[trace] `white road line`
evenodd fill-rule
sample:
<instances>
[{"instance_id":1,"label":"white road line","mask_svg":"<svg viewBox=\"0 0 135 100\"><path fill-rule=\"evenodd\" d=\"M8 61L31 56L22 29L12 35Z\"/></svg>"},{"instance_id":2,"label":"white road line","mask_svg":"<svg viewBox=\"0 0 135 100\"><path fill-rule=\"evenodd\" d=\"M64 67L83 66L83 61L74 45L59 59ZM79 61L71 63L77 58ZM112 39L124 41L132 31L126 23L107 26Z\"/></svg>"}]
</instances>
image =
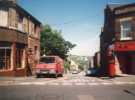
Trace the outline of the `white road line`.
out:
<instances>
[{"instance_id":1,"label":"white road line","mask_svg":"<svg viewBox=\"0 0 135 100\"><path fill-rule=\"evenodd\" d=\"M101 82L103 83L99 83L102 85L112 85L113 83Z\"/></svg>"},{"instance_id":2,"label":"white road line","mask_svg":"<svg viewBox=\"0 0 135 100\"><path fill-rule=\"evenodd\" d=\"M47 85L61 85L58 83L47 83Z\"/></svg>"},{"instance_id":3,"label":"white road line","mask_svg":"<svg viewBox=\"0 0 135 100\"><path fill-rule=\"evenodd\" d=\"M32 85L46 85L46 83L42 82L33 82Z\"/></svg>"},{"instance_id":4,"label":"white road line","mask_svg":"<svg viewBox=\"0 0 135 100\"><path fill-rule=\"evenodd\" d=\"M114 84L118 85L122 85L127 84L134 85L135 83L135 82L114 82Z\"/></svg>"},{"instance_id":5,"label":"white road line","mask_svg":"<svg viewBox=\"0 0 135 100\"><path fill-rule=\"evenodd\" d=\"M15 83L15 85L31 85L31 83L29 82L24 82L20 83ZM14 84L13 83L13 85L14 85Z\"/></svg>"},{"instance_id":6,"label":"white road line","mask_svg":"<svg viewBox=\"0 0 135 100\"><path fill-rule=\"evenodd\" d=\"M65 83L65 82L60 85L70 85L70 86L74 84L70 83Z\"/></svg>"},{"instance_id":7,"label":"white road line","mask_svg":"<svg viewBox=\"0 0 135 100\"><path fill-rule=\"evenodd\" d=\"M76 85L87 85L84 83L73 83Z\"/></svg>"},{"instance_id":8,"label":"white road line","mask_svg":"<svg viewBox=\"0 0 135 100\"><path fill-rule=\"evenodd\" d=\"M92 86L95 85L101 85L98 83L89 83L87 84Z\"/></svg>"},{"instance_id":9,"label":"white road line","mask_svg":"<svg viewBox=\"0 0 135 100\"><path fill-rule=\"evenodd\" d=\"M95 79L90 80L93 82L95 82Z\"/></svg>"}]
</instances>

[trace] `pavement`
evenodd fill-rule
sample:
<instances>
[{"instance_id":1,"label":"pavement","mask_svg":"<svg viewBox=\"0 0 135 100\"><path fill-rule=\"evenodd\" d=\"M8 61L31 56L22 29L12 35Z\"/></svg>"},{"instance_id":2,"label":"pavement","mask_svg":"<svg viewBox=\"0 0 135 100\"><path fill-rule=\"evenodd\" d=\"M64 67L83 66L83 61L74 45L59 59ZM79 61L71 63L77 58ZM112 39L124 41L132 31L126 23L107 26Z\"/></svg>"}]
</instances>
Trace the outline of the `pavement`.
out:
<instances>
[{"instance_id":1,"label":"pavement","mask_svg":"<svg viewBox=\"0 0 135 100\"><path fill-rule=\"evenodd\" d=\"M37 78L33 77L9 78L0 78L0 100L135 100L135 76L126 76L113 78L103 77L97 78L99 77L87 77L82 74L67 74L69 75L64 75L64 77L56 78L58 79L52 78Z\"/></svg>"}]
</instances>

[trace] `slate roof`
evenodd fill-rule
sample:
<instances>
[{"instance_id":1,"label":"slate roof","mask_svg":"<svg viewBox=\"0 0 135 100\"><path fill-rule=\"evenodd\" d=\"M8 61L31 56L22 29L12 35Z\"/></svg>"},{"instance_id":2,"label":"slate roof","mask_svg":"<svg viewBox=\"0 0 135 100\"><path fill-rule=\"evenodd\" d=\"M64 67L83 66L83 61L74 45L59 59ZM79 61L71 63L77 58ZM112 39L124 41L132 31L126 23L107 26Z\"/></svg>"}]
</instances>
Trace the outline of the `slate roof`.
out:
<instances>
[{"instance_id":1,"label":"slate roof","mask_svg":"<svg viewBox=\"0 0 135 100\"><path fill-rule=\"evenodd\" d=\"M113 3L115 4L108 4L107 7L108 7L112 10L123 7L131 6L135 5L135 3L127 4Z\"/></svg>"}]
</instances>

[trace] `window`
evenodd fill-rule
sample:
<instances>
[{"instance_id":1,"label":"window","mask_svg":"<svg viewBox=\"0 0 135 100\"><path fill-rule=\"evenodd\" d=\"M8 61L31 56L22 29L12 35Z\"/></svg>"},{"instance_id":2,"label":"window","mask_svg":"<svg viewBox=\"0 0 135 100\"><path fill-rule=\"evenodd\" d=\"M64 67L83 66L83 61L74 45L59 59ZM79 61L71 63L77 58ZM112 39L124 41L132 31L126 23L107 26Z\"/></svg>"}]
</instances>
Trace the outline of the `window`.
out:
<instances>
[{"instance_id":1,"label":"window","mask_svg":"<svg viewBox=\"0 0 135 100\"><path fill-rule=\"evenodd\" d=\"M18 68L22 68L22 64L23 56L23 49L19 48L17 48L16 55L16 67Z\"/></svg>"},{"instance_id":2,"label":"window","mask_svg":"<svg viewBox=\"0 0 135 100\"><path fill-rule=\"evenodd\" d=\"M2 26L6 27L8 24L8 12L6 8L0 8L0 26ZM1 19L2 19L2 20L1 21Z\"/></svg>"},{"instance_id":3,"label":"window","mask_svg":"<svg viewBox=\"0 0 135 100\"><path fill-rule=\"evenodd\" d=\"M16 29L18 25L17 18L17 14L15 9L11 8L9 8L9 27L15 29Z\"/></svg>"},{"instance_id":4,"label":"window","mask_svg":"<svg viewBox=\"0 0 135 100\"><path fill-rule=\"evenodd\" d=\"M35 26L33 22L32 22L31 26L32 30L31 30L33 35L34 35L35 29L34 30Z\"/></svg>"},{"instance_id":5,"label":"window","mask_svg":"<svg viewBox=\"0 0 135 100\"><path fill-rule=\"evenodd\" d=\"M55 58L53 57L44 57L40 59L40 63L48 63L46 64L50 63L54 63L55 62Z\"/></svg>"},{"instance_id":6,"label":"window","mask_svg":"<svg viewBox=\"0 0 135 100\"><path fill-rule=\"evenodd\" d=\"M0 70L3 70L10 69L11 63L11 48L9 47L0 47Z\"/></svg>"},{"instance_id":7,"label":"window","mask_svg":"<svg viewBox=\"0 0 135 100\"><path fill-rule=\"evenodd\" d=\"M131 29L132 25L131 20L123 20L125 21L121 21L121 40L128 40L132 39L131 33Z\"/></svg>"},{"instance_id":8,"label":"window","mask_svg":"<svg viewBox=\"0 0 135 100\"><path fill-rule=\"evenodd\" d=\"M23 16L20 14L18 17L18 30L23 31L24 31L23 28Z\"/></svg>"},{"instance_id":9,"label":"window","mask_svg":"<svg viewBox=\"0 0 135 100\"><path fill-rule=\"evenodd\" d=\"M28 33L28 26L29 28L28 24L28 20L25 16L23 20L23 22L24 32Z\"/></svg>"}]
</instances>

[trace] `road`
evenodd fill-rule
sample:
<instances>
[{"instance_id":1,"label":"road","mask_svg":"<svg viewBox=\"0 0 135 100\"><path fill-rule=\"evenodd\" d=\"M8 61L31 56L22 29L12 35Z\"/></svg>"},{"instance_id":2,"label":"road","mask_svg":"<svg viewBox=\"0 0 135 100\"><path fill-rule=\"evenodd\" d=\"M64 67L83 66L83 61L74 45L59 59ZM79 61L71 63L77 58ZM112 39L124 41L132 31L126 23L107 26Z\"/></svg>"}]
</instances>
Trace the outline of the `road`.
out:
<instances>
[{"instance_id":1,"label":"road","mask_svg":"<svg viewBox=\"0 0 135 100\"><path fill-rule=\"evenodd\" d=\"M0 100L135 100L135 80L133 79L130 80L132 81L127 81L123 79L112 79L100 78L90 77L86 77L83 75L75 75L69 74L71 75L67 75L62 78L55 79L53 78L41 78L37 79L33 77L29 78L18 78L5 80L0 82Z\"/></svg>"}]
</instances>

